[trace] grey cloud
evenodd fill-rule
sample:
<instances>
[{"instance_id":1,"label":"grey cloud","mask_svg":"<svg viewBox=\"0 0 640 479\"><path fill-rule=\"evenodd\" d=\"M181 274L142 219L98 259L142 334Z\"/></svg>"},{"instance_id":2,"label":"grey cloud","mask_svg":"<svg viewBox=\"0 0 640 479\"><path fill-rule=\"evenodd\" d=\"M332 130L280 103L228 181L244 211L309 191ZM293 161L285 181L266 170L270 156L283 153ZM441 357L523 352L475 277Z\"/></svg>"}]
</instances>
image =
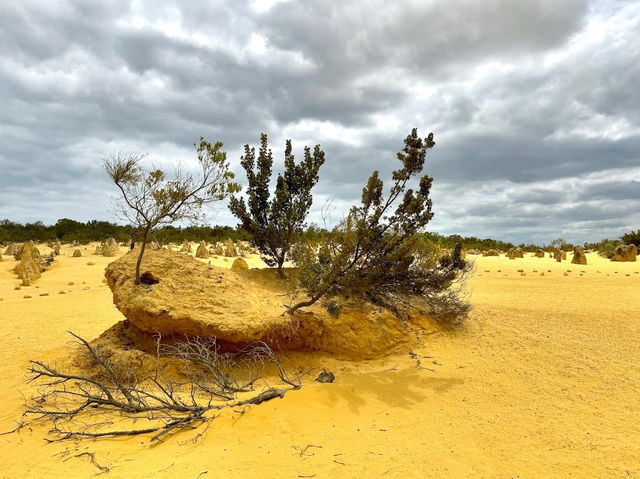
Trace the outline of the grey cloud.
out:
<instances>
[{"instance_id":1,"label":"grey cloud","mask_svg":"<svg viewBox=\"0 0 640 479\"><path fill-rule=\"evenodd\" d=\"M283 48L299 48L305 55L317 59L323 67L355 74L363 69L372 71L387 63L399 63L409 69L428 73L440 69L452 70L472 62L549 48L562 42L578 28L587 9L587 2L578 0L559 3L548 0L533 2L515 2L496 0L481 3L468 0L449 2L427 2L409 5L402 2L389 3L382 0L362 2L359 9L346 2L317 0L312 2L281 3L266 16L266 29L272 42ZM339 48L326 48L332 44ZM300 22L303 17L309 21Z\"/></svg>"},{"instance_id":2,"label":"grey cloud","mask_svg":"<svg viewBox=\"0 0 640 479\"><path fill-rule=\"evenodd\" d=\"M584 189L580 194L580 199L586 201L590 200L607 201L630 201L636 208L640 199L640 181L636 180L630 181L613 181L608 183L604 183L592 185Z\"/></svg>"},{"instance_id":3,"label":"grey cloud","mask_svg":"<svg viewBox=\"0 0 640 479\"><path fill-rule=\"evenodd\" d=\"M585 175L606 170L636 168L640 163L640 97L635 84L640 63L637 3L574 0L518 2L503 0L411 3L376 0L358 2L283 2L260 14L247 2L190 2L176 7L174 1L102 2L71 0L64 2L14 2L4 6L0 24L0 218L55 220L61 216L105 218L109 185L100 169L99 157L120 146L152 153L151 158L171 155L188 163L193 159L191 144L200 136L224 141L236 172L243 143L256 144L261 130L268 133L275 151L290 136L299 155L304 143L321 143L328 156L315 194L319 201L331 196L341 210L358 201L363 184L374 168L388 179L403 138L415 125L423 136L434 130L437 146L429 155L426 172L435 177L434 198L437 231L521 239L547 239L559 230L577 231L587 239L613 233L640 220L628 203L636 197L637 178L584 181ZM554 189L544 184L577 178L576 188ZM264 53L248 48L254 39L264 39ZM589 29L599 21L606 25L600 37ZM321 203L316 204L310 220L319 221ZM216 221L236 222L223 210ZM600 200L607 210L591 204ZM43 200L47 210L36 211Z\"/></svg>"}]
</instances>

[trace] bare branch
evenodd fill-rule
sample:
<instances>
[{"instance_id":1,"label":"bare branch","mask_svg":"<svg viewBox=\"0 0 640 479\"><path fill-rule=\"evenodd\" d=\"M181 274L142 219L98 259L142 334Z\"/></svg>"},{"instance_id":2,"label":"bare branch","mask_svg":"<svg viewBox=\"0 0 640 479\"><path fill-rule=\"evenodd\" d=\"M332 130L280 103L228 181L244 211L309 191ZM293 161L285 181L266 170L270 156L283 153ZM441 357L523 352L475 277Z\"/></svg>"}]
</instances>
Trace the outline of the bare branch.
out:
<instances>
[{"instance_id":1,"label":"bare branch","mask_svg":"<svg viewBox=\"0 0 640 479\"><path fill-rule=\"evenodd\" d=\"M84 437L89 438L112 437L155 433L150 440L157 441L172 432L196 427L214 418L208 412L236 406L257 405L269 400L283 397L290 389L300 389L300 382L289 378L270 348L264 343L258 342L235 353L220 354L215 340L189 339L169 345L162 345L158 336L155 368L148 370L141 361L139 365L141 382L130 363L128 370L124 371L105 357L100 350L79 336L69 332L96 363L99 374L67 373L40 361L30 361L30 381L40 384L39 392L28 401L24 415L33 417L32 421L49 420L52 424L53 441ZM282 380L289 388L268 387L254 395L240 399L237 394L252 393L256 377L241 385L234 374L234 368L243 362L254 364L274 363ZM188 374L188 381L181 385L164 376L160 363L161 353L182 362ZM136 422L142 421L150 424L145 427L122 429L109 428L110 423L99 422L94 419L100 413L110 414L119 413ZM30 422L24 421L10 433L18 430Z\"/></svg>"}]
</instances>

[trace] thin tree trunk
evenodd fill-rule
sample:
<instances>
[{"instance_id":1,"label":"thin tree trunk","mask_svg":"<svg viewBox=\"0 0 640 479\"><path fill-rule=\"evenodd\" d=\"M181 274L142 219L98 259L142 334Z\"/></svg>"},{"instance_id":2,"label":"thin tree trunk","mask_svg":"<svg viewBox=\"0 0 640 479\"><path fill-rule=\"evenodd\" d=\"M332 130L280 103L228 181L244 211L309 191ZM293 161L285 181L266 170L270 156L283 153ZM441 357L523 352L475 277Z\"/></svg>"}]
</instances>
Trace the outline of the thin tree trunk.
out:
<instances>
[{"instance_id":1,"label":"thin tree trunk","mask_svg":"<svg viewBox=\"0 0 640 479\"><path fill-rule=\"evenodd\" d=\"M136 265L135 278L135 284L140 284L140 269L142 260L146 246L149 232L151 227L146 227L144 231L141 244L141 249L137 261Z\"/></svg>"},{"instance_id":2,"label":"thin tree trunk","mask_svg":"<svg viewBox=\"0 0 640 479\"><path fill-rule=\"evenodd\" d=\"M284 273L283 268L283 264L285 259L284 255L278 258L278 260L277 271L280 279L286 279L286 275Z\"/></svg>"},{"instance_id":3,"label":"thin tree trunk","mask_svg":"<svg viewBox=\"0 0 640 479\"><path fill-rule=\"evenodd\" d=\"M300 302L296 304L289 308L286 312L287 313L292 315L294 312L303 307L311 306L312 305L320 299L324 294L324 292L317 294L308 300L306 301Z\"/></svg>"}]
</instances>

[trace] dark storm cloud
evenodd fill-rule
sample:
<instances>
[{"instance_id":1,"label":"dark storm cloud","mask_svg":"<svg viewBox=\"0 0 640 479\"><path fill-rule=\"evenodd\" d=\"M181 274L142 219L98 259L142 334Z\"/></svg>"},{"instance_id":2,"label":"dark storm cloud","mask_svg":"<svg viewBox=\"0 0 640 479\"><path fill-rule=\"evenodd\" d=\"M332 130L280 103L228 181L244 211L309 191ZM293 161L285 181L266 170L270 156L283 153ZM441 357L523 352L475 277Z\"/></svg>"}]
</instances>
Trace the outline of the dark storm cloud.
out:
<instances>
[{"instance_id":1,"label":"dark storm cloud","mask_svg":"<svg viewBox=\"0 0 640 479\"><path fill-rule=\"evenodd\" d=\"M100 158L112 150L143 151L160 164L179 158L188 167L194 158L192 144L200 136L223 140L236 173L243 143L256 144L261 131L267 132L278 161L286 138L293 138L295 154L301 155L303 145L321 143L327 155L311 220L321 221L320 205L331 197L336 219L360 196L363 183L375 168L385 178L396 165L395 155L412 126L436 135L437 146L429 155L427 170L435 179L433 194L436 213L433 225L438 231L541 242L562 234L576 241L617 234L640 220L630 202L638 199L640 135L640 93L635 84L640 74L640 6L635 2L470 0L385 2L381 0L284 2L187 2L180 6L165 1L107 2L71 0L64 2L14 2L3 5L0 20L0 218L53 221L65 215L81 219L108 218L108 196L114 192L101 172ZM235 223L223 209L217 221Z\"/></svg>"}]
</instances>

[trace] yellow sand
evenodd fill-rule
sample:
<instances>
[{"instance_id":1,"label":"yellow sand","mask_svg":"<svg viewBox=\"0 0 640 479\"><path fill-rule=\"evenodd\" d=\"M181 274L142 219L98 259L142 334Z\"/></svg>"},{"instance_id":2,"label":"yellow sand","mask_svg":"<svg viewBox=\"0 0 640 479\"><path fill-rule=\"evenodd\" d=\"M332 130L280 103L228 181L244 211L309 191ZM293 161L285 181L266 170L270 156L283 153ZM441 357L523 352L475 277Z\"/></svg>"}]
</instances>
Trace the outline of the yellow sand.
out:
<instances>
[{"instance_id":1,"label":"yellow sand","mask_svg":"<svg viewBox=\"0 0 640 479\"><path fill-rule=\"evenodd\" d=\"M583 477L640 477L640 273L640 263L611 263L590 253L586 267L544 258L507 259L503 257L476 258L476 276L471 282L474 310L467 324L455 332L442 332L426 336L418 353L421 368L407 353L367 362L340 361L317 354L293 353L283 360L290 370L326 367L337 375L335 384L312 383L319 370L315 369L303 378L303 388L242 413L227 411L212 421L202 437L194 441L195 432L184 432L152 447L147 437L46 444L46 429L41 426L0 437L0 478L56 477L89 477L102 472L90 461L89 451L101 466L110 468L107 477L161 478L165 477L364 478L480 477L484 478ZM72 248L64 248L62 257L31 287L13 290L19 282L10 271L15 262L5 259L0 265L0 316L4 334L0 335L0 431L11 429L23 408L20 392L30 393L24 382L26 362L31 358L51 359L67 351L69 329L86 338L94 338L122 318L112 303L110 291L102 281L102 270L111 259L91 255L95 246L86 246L83 258L71 258ZM212 260L214 264L230 265L232 261ZM249 266L256 266L260 260L252 258Z\"/></svg>"}]
</instances>

